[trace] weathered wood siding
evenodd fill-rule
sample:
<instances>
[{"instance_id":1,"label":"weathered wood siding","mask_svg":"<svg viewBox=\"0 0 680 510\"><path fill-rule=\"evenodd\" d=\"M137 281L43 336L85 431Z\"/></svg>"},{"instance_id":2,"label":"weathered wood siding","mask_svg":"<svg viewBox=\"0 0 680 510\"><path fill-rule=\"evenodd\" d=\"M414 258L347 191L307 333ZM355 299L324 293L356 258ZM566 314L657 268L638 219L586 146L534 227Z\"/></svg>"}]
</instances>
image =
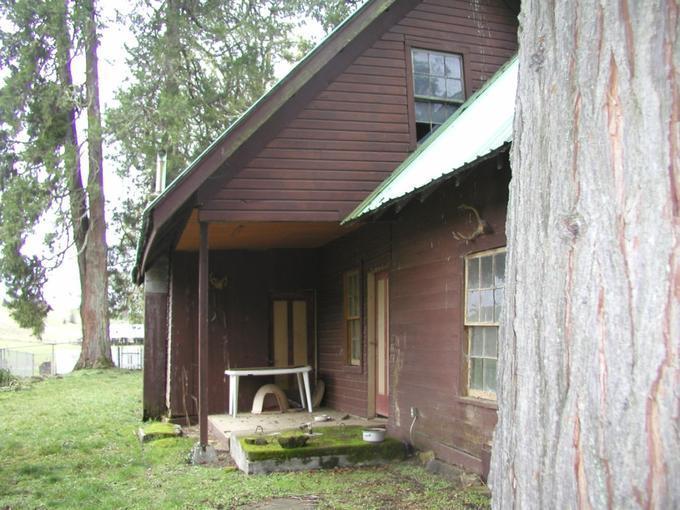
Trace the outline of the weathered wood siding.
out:
<instances>
[{"instance_id":1,"label":"weathered wood siding","mask_svg":"<svg viewBox=\"0 0 680 510\"><path fill-rule=\"evenodd\" d=\"M464 281L464 257L468 254L505 245L505 217L509 172L496 170L496 160L491 160L474 172L474 177L458 188L451 184L422 205L415 205L403 211L393 229L393 250L390 277L390 319L392 350L392 410L389 427L392 433L406 439L411 425L410 406L416 406L420 412L415 428L414 443L421 448L432 448L440 458L479 471L482 446L490 440L496 418L495 406L490 402L465 397L467 386L465 378ZM476 223L469 224L469 215L456 209L461 202L474 206L491 225L494 233L470 242L455 240L453 231L468 233L475 229Z\"/></svg>"},{"instance_id":2,"label":"weathered wood siding","mask_svg":"<svg viewBox=\"0 0 680 510\"><path fill-rule=\"evenodd\" d=\"M419 5L383 34L345 69L337 69L324 88L312 92L304 108L282 122L267 145L253 158L202 207L203 214L231 221L255 221L275 218L280 221L339 221L400 164L415 147L413 112L409 108L409 78L407 70L408 47L419 47L463 54L467 96L472 95L516 50L516 19L501 0L424 0Z\"/></svg>"},{"instance_id":3,"label":"weathered wood siding","mask_svg":"<svg viewBox=\"0 0 680 510\"><path fill-rule=\"evenodd\" d=\"M228 406L228 380L223 373L227 367L267 366L270 358L270 298L272 292L291 293L316 288L317 265L315 252L310 250L281 250L262 252L236 251L210 253L210 275L216 280L227 278L223 290L211 285L209 291L209 359L208 392L209 413L225 413ZM173 253L170 296L171 324L169 356L170 360L168 402L171 416L195 415L197 390L197 321L198 258L196 253L177 252ZM265 378L243 378L239 386L239 405L241 410L249 410L257 388L269 381Z\"/></svg>"},{"instance_id":4,"label":"weathered wood siding","mask_svg":"<svg viewBox=\"0 0 680 510\"><path fill-rule=\"evenodd\" d=\"M389 267L390 259L390 234L389 225L369 225L355 233L333 242L321 251L318 302L318 333L319 373L326 385L325 405L361 416L367 416L367 342L363 342L362 366L349 366L348 361L343 296L343 276L345 272L359 269L362 275L361 297L362 315L366 317L366 299L365 276L366 272ZM363 337L366 338L366 321L362 321Z\"/></svg>"},{"instance_id":5,"label":"weathered wood siding","mask_svg":"<svg viewBox=\"0 0 680 510\"><path fill-rule=\"evenodd\" d=\"M455 183L445 184L422 204L416 199L398 215L393 223L370 225L325 247L322 254L319 329L320 372L328 384L328 405L365 416L368 407L366 311L364 302L364 364L360 370L347 365L342 317L342 272L361 266L364 292L367 272L385 263L389 269L390 307L390 434L409 440L410 406L418 407L419 415L415 428L414 443L418 448L433 449L439 458L481 472L481 450L491 437L496 417L495 404L466 397L463 312L464 292L464 255L505 245L504 227L509 170L497 170L495 158L475 170L475 175L456 188ZM452 231L468 233L477 225L469 223L468 216L456 208L462 203L473 205L492 226L494 233L469 242L455 240Z\"/></svg>"}]
</instances>

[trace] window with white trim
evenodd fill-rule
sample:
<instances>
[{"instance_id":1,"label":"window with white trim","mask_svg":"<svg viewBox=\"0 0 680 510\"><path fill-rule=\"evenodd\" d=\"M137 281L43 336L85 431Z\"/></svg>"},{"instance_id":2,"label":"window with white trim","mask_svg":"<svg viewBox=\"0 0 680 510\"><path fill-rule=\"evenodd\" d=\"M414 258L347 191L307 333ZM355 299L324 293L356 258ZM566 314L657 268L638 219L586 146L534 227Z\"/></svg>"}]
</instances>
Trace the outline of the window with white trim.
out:
<instances>
[{"instance_id":1,"label":"window with white trim","mask_svg":"<svg viewBox=\"0 0 680 510\"><path fill-rule=\"evenodd\" d=\"M465 260L466 274L465 305L465 326L468 344L467 351L468 395L481 398L495 399L497 388L496 373L500 316L504 293L506 248L497 249L468 255Z\"/></svg>"},{"instance_id":2,"label":"window with white trim","mask_svg":"<svg viewBox=\"0 0 680 510\"><path fill-rule=\"evenodd\" d=\"M413 86L416 129L416 138L418 142L422 141L453 114L464 101L465 97L463 74L463 61L460 55L429 50L412 48L411 52L412 62Z\"/></svg>"}]
</instances>

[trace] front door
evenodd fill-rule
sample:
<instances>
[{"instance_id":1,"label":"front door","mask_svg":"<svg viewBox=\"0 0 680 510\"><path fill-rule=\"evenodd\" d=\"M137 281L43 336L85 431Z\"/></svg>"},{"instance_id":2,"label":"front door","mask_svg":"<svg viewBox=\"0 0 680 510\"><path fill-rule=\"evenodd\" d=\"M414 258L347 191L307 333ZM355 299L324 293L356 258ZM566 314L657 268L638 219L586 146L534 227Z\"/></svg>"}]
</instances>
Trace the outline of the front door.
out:
<instances>
[{"instance_id":1,"label":"front door","mask_svg":"<svg viewBox=\"0 0 680 510\"><path fill-rule=\"evenodd\" d=\"M283 367L313 364L313 351L312 316L310 312L311 300L302 294L298 296L289 296L273 297L272 302L272 361L274 367ZM290 375L276 376L276 384L285 389L289 388L292 380Z\"/></svg>"},{"instance_id":2,"label":"front door","mask_svg":"<svg viewBox=\"0 0 680 510\"><path fill-rule=\"evenodd\" d=\"M375 308L376 368L375 372L376 376L376 414L387 417L389 414L389 300L389 281L387 272L380 272L375 275Z\"/></svg>"}]
</instances>

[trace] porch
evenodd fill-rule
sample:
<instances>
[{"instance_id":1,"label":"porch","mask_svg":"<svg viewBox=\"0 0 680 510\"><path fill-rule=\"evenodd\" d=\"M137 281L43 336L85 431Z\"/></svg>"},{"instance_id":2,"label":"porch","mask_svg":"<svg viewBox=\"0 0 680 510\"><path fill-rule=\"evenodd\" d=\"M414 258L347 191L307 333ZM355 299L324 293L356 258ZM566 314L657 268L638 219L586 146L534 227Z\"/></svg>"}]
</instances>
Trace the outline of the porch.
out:
<instances>
[{"instance_id":1,"label":"porch","mask_svg":"<svg viewBox=\"0 0 680 510\"><path fill-rule=\"evenodd\" d=\"M369 419L348 414L344 412L328 408L321 408L311 413L301 410L293 410L283 413L277 411L265 412L261 414L239 413L236 417L226 414L213 414L208 416L208 427L211 438L220 444L221 449L229 450L229 440L233 434L252 434L260 426L265 434L298 428L311 422L314 428L335 427L341 424L348 426L360 426L373 427L386 426L388 419L379 417ZM316 421L315 417L329 417L329 421Z\"/></svg>"}]
</instances>

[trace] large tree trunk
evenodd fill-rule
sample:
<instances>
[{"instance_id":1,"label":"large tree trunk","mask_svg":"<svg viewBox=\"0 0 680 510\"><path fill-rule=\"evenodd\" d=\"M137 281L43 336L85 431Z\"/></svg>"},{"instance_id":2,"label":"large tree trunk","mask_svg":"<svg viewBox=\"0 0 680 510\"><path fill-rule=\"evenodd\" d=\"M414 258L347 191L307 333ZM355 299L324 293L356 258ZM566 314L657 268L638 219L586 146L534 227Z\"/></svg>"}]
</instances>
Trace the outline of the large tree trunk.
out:
<instances>
[{"instance_id":1,"label":"large tree trunk","mask_svg":"<svg viewBox=\"0 0 680 510\"><path fill-rule=\"evenodd\" d=\"M520 74L515 123L507 233L508 247L505 313L499 359L499 422L495 433L490 480L495 508L680 508L680 370L679 361L680 335L680 105L678 4L675 0L641 2L622 0L615 2L523 0L520 18Z\"/></svg>"},{"instance_id":2,"label":"large tree trunk","mask_svg":"<svg viewBox=\"0 0 680 510\"><path fill-rule=\"evenodd\" d=\"M86 87L88 130L88 162L87 197L89 208L89 223L84 246L85 270L85 281L82 285L81 310L83 333L82 351L76 367L80 368L112 366L109 332L107 255L105 209L103 181L103 161L101 123L99 93L97 47L98 43L94 0L85 0L84 5L87 15L85 27Z\"/></svg>"}]
</instances>

